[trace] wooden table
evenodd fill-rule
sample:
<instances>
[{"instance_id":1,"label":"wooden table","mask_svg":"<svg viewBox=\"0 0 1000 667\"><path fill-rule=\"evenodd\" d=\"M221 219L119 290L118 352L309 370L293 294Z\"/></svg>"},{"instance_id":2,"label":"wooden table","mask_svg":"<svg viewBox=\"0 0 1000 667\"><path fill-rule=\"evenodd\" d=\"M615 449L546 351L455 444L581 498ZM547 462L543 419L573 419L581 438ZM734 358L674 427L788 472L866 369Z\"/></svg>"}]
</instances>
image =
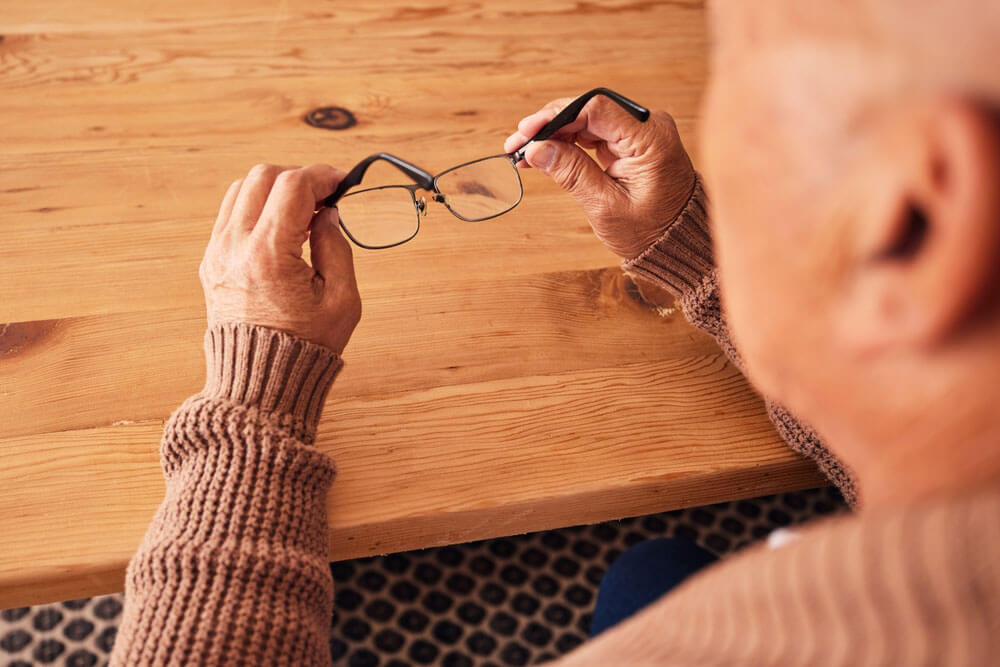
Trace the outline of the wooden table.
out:
<instances>
[{"instance_id":1,"label":"wooden table","mask_svg":"<svg viewBox=\"0 0 1000 667\"><path fill-rule=\"evenodd\" d=\"M345 2L254 0L228 3L182 0L155 3L50 1L7 4L0 17L0 318L0 577L0 608L122 589L123 570L163 492L157 452L161 425L170 412L202 383L203 304L196 271L224 187L254 163L305 164L322 160L346 167L372 151L389 150L434 170L497 151L517 120L551 99L605 84L673 115L693 148L697 105L706 73L703 10L698 2ZM365 312L326 408L317 446L336 457L340 474L329 496L333 560L608 519L822 483L813 468L787 451L768 424L760 401L710 340L676 314L662 317L641 302L571 200L538 173L526 173L524 202L504 219L470 226L435 208L415 242L391 251L355 253ZM347 108L358 124L342 131L310 127L302 118L324 105Z\"/></svg>"}]
</instances>

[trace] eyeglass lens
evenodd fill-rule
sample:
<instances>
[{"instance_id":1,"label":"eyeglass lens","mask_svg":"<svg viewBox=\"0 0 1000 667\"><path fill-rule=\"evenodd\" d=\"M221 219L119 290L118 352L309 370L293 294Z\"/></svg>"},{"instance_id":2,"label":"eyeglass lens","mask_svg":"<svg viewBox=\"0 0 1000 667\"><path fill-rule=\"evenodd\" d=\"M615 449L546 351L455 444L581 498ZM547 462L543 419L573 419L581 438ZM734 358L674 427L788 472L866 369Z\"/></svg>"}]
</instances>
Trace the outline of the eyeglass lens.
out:
<instances>
[{"instance_id":1,"label":"eyeglass lens","mask_svg":"<svg viewBox=\"0 0 1000 667\"><path fill-rule=\"evenodd\" d=\"M519 203L523 192L520 179L513 161L504 154L457 166L438 175L435 180L436 187L444 197L444 203L457 218L473 222L489 219L507 212ZM371 248L386 248L412 239L419 227L419 210L415 208L411 188L403 186L384 186L348 192L337 203L341 223L352 239L361 245Z\"/></svg>"},{"instance_id":2,"label":"eyeglass lens","mask_svg":"<svg viewBox=\"0 0 1000 667\"><path fill-rule=\"evenodd\" d=\"M522 194L522 185L512 160L506 156L496 156L456 167L439 174L435 180L438 189L443 196L445 203L455 215L467 221L480 221L495 217L510 210L520 201Z\"/></svg>"},{"instance_id":3,"label":"eyeglass lens","mask_svg":"<svg viewBox=\"0 0 1000 667\"><path fill-rule=\"evenodd\" d=\"M342 197L337 204L342 225L355 242L370 248L381 248L393 246L411 239L417 233L419 226L419 213L414 204L414 198L409 188L402 186L386 186L350 192Z\"/></svg>"}]
</instances>

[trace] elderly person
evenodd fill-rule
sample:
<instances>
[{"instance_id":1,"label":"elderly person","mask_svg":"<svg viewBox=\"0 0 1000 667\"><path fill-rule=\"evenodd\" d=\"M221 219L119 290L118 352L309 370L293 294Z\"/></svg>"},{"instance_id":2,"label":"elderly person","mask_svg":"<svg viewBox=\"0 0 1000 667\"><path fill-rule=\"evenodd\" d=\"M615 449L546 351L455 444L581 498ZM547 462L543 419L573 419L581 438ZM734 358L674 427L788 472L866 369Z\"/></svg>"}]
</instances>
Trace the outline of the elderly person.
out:
<instances>
[{"instance_id":1,"label":"elderly person","mask_svg":"<svg viewBox=\"0 0 1000 667\"><path fill-rule=\"evenodd\" d=\"M598 237L623 258L632 276L675 293L688 316L716 336L763 394L775 401L774 420L791 444L817 457L848 495L858 491L861 511L809 527L780 549L757 547L703 570L563 660L563 664L987 664L1000 648L1000 428L993 385L1000 372L1000 81L997 71L1000 12L994 2L912 3L894 0L799 4L769 0L756 3L721 3L712 14L716 43L703 123L706 183L692 168L669 116L660 112L641 124L598 97L557 137L530 145L525 159L567 189L583 207ZM172 415L161 446L168 494L128 572L126 613L114 657L115 663L328 663L327 636L333 589L327 565L325 499L334 464L310 446L324 398L361 311L348 246L335 227L336 210L312 211L343 175L329 166L302 169L256 168L227 192L201 269L209 313L207 386ZM561 105L558 101L522 121L508 148L532 135ZM796 414L828 442L831 453L789 414ZM313 249L311 268L299 255L306 238Z\"/></svg>"}]
</instances>

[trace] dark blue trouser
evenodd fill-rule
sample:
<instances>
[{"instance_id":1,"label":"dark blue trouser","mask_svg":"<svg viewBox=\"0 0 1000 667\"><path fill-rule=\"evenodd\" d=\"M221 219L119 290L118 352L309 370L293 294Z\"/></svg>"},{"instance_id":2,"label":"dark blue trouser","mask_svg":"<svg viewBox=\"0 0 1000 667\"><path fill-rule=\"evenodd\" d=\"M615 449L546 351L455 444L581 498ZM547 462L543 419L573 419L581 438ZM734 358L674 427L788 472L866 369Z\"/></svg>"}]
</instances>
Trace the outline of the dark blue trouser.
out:
<instances>
[{"instance_id":1,"label":"dark blue trouser","mask_svg":"<svg viewBox=\"0 0 1000 667\"><path fill-rule=\"evenodd\" d=\"M627 618L662 596L698 570L716 561L717 557L690 541L676 538L661 538L642 542L627 550L613 562L602 579L597 596L591 629L592 637Z\"/></svg>"}]
</instances>

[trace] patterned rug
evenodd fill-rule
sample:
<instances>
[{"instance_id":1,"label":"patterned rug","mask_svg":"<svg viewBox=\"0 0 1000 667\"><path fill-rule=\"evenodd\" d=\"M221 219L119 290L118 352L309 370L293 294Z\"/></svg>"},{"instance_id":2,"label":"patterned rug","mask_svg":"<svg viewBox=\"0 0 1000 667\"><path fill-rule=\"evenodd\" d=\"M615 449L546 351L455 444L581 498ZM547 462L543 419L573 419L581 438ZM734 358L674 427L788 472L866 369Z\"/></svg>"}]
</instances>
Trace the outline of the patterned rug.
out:
<instances>
[{"instance_id":1,"label":"patterned rug","mask_svg":"<svg viewBox=\"0 0 1000 667\"><path fill-rule=\"evenodd\" d=\"M516 666L541 663L572 650L588 637L596 591L605 570L626 548L652 537L673 536L693 540L718 555L730 554L774 531L846 508L837 491L827 488L725 503L596 524L330 564L337 588L330 643L334 664L352 667L399 667L419 664L452 667ZM123 595L119 594L0 611L0 663L13 667L54 664L82 667L107 664L123 606Z\"/></svg>"}]
</instances>

